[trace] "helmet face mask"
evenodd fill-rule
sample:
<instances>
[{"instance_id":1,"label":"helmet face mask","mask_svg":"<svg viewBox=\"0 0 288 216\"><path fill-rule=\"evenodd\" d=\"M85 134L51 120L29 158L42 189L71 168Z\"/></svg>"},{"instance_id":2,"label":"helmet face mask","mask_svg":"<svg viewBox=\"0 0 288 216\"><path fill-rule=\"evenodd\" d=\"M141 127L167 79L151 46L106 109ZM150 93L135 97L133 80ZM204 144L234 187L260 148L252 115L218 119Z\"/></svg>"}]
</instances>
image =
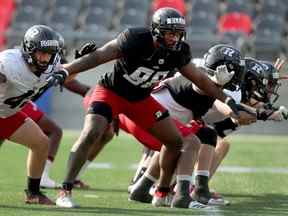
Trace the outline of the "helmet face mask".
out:
<instances>
[{"instance_id":1,"label":"helmet face mask","mask_svg":"<svg viewBox=\"0 0 288 216\"><path fill-rule=\"evenodd\" d=\"M281 83L279 83L280 76L278 71L274 66L272 63L265 61L261 61L262 64L264 69L264 73L267 80L266 89L270 103L274 103L278 100L279 96L278 92L279 88L281 85Z\"/></svg>"},{"instance_id":2,"label":"helmet face mask","mask_svg":"<svg viewBox=\"0 0 288 216\"><path fill-rule=\"evenodd\" d=\"M227 68L229 73L230 72L234 71L234 75L230 81L223 86L222 87L229 90L234 91L241 87L245 74L245 65L243 61L242 59L241 61L241 55L240 51L228 45L223 44L219 44L214 46L210 48L206 54L204 56L204 68L207 69L210 76L213 76L218 66L225 65Z\"/></svg>"},{"instance_id":3,"label":"helmet face mask","mask_svg":"<svg viewBox=\"0 0 288 216\"><path fill-rule=\"evenodd\" d=\"M247 101L251 100L249 99L254 99L260 102L268 103L269 101L269 96L267 90L268 79L265 75L265 70L261 62L256 60L252 58L245 58L246 70L245 80L244 85L242 90L243 94L243 99Z\"/></svg>"},{"instance_id":4,"label":"helmet face mask","mask_svg":"<svg viewBox=\"0 0 288 216\"><path fill-rule=\"evenodd\" d=\"M177 51L181 49L181 41L184 40L185 36L186 36L185 25L186 25L184 17L176 10L172 8L165 7L165 8L158 9L153 15L152 20L152 27L151 31L153 36L155 36L157 40L163 48L174 50L172 51ZM175 42L174 46L167 46L166 42L164 38L166 33L174 33L175 35L179 35L179 39Z\"/></svg>"},{"instance_id":5,"label":"helmet face mask","mask_svg":"<svg viewBox=\"0 0 288 216\"><path fill-rule=\"evenodd\" d=\"M23 42L22 47L23 45L23 56L25 60L28 64L33 66L36 68L37 72L41 74L43 72L54 62L55 58L58 54L60 51L60 46L58 38L56 32L49 27L44 25L34 25L27 30L24 36ZM43 64L39 63L39 59L37 59L36 52L39 51L43 53L47 53L51 55L49 62L47 64Z\"/></svg>"}]
</instances>

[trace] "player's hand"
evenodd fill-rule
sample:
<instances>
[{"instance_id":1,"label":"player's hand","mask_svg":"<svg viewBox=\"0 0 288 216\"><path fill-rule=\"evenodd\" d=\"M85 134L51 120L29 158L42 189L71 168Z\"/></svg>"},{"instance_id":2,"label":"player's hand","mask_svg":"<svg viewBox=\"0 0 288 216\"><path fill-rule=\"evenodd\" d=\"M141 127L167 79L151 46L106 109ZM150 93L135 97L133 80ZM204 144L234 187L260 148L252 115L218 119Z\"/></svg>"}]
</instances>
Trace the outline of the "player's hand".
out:
<instances>
[{"instance_id":1,"label":"player's hand","mask_svg":"<svg viewBox=\"0 0 288 216\"><path fill-rule=\"evenodd\" d=\"M65 80L69 74L67 70L63 68L53 73L47 80L49 86L58 86L60 87L60 91L63 91L63 87Z\"/></svg>"},{"instance_id":2,"label":"player's hand","mask_svg":"<svg viewBox=\"0 0 288 216\"><path fill-rule=\"evenodd\" d=\"M231 80L235 73L234 71L229 72L226 65L221 65L217 67L213 77L210 78L217 84L222 86L229 82Z\"/></svg>"},{"instance_id":3,"label":"player's hand","mask_svg":"<svg viewBox=\"0 0 288 216\"><path fill-rule=\"evenodd\" d=\"M226 103L230 108L232 110L233 114L234 115L230 116L236 119L240 118L239 117L239 114L238 107L235 101L231 97L227 97L225 101L225 105Z\"/></svg>"},{"instance_id":4,"label":"player's hand","mask_svg":"<svg viewBox=\"0 0 288 216\"><path fill-rule=\"evenodd\" d=\"M279 121L287 120L288 118L288 111L286 107L284 106L280 106L278 110L274 111L268 118L268 120Z\"/></svg>"},{"instance_id":5,"label":"player's hand","mask_svg":"<svg viewBox=\"0 0 288 216\"><path fill-rule=\"evenodd\" d=\"M81 50L75 50L75 53L74 58L77 59L85 55L95 51L98 47L97 46L94 42L89 42L91 43L87 43L83 45L80 49Z\"/></svg>"}]
</instances>

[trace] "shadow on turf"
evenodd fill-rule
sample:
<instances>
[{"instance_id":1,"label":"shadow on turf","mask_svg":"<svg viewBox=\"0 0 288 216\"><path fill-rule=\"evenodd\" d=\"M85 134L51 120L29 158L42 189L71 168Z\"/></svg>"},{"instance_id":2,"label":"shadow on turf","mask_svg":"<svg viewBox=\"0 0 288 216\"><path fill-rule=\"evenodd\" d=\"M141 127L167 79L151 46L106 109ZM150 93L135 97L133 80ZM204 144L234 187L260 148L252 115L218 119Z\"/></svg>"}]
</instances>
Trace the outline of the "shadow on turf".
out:
<instances>
[{"instance_id":1,"label":"shadow on turf","mask_svg":"<svg viewBox=\"0 0 288 216\"><path fill-rule=\"evenodd\" d=\"M251 213L254 215L288 215L288 197L287 195L279 194L265 194L261 195L241 194L224 194L224 198L225 197L229 200L230 198L234 199L234 201L227 209L225 206L225 210L222 215L228 215L228 213L237 212L237 214L250 215Z\"/></svg>"},{"instance_id":2,"label":"shadow on turf","mask_svg":"<svg viewBox=\"0 0 288 216\"><path fill-rule=\"evenodd\" d=\"M68 209L53 207L43 207L28 205L24 207L17 206L1 205L0 204L0 209L13 210L13 211L18 210L22 212L25 211L46 212L53 212L74 213L93 214L120 215L138 215L136 216L143 215L194 215L194 213L199 216L199 211L191 212L191 210L174 209L166 208L160 208L158 209L151 207L151 209L135 209L119 208L115 208L93 207L85 207L72 209ZM211 214L205 214L206 216Z\"/></svg>"}]
</instances>

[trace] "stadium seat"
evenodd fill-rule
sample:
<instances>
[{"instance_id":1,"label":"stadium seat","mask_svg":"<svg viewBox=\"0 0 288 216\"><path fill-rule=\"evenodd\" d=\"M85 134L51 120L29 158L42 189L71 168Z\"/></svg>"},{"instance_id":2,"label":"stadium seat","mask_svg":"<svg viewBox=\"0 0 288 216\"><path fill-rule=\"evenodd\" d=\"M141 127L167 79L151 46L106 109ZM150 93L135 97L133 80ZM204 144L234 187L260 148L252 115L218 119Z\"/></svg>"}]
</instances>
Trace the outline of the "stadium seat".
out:
<instances>
[{"instance_id":1,"label":"stadium seat","mask_svg":"<svg viewBox=\"0 0 288 216\"><path fill-rule=\"evenodd\" d=\"M219 18L218 25L218 30L220 33L224 33L228 31L230 32L233 31L245 33L246 35L250 35L253 29L253 22L251 18L248 14L240 12L230 12L223 15Z\"/></svg>"},{"instance_id":2,"label":"stadium seat","mask_svg":"<svg viewBox=\"0 0 288 216\"><path fill-rule=\"evenodd\" d=\"M120 30L120 31L130 27L136 26L140 27L145 26L146 22L145 22L147 18L147 14L145 13L140 13L138 12L134 9L130 9L129 12L125 13L120 19L118 30Z\"/></svg>"},{"instance_id":3,"label":"stadium seat","mask_svg":"<svg viewBox=\"0 0 288 216\"><path fill-rule=\"evenodd\" d=\"M199 11L203 11L212 14L217 15L218 13L218 1L212 0L196 0L192 1L192 8L191 12L193 17L193 14L199 12Z\"/></svg>"},{"instance_id":4,"label":"stadium seat","mask_svg":"<svg viewBox=\"0 0 288 216\"><path fill-rule=\"evenodd\" d=\"M168 7L175 8L177 10L184 16L186 15L186 8L185 1L183 0L153 0L151 4L152 12L153 12L159 9L159 8Z\"/></svg>"},{"instance_id":5,"label":"stadium seat","mask_svg":"<svg viewBox=\"0 0 288 216\"><path fill-rule=\"evenodd\" d=\"M187 37L186 41L190 44L191 48L192 56L194 58L202 58L203 56L211 46L215 45L218 41L218 37L213 33L211 32L203 34L194 34L193 30L192 32L190 27L187 30Z\"/></svg>"},{"instance_id":6,"label":"stadium seat","mask_svg":"<svg viewBox=\"0 0 288 216\"><path fill-rule=\"evenodd\" d=\"M90 8L90 9L86 15L83 23L81 29L86 29L88 32L88 29L95 32L98 29L103 31L105 28L107 32L111 27L112 19L113 16L112 11L107 11L101 8L97 8L93 7L95 8Z\"/></svg>"},{"instance_id":7,"label":"stadium seat","mask_svg":"<svg viewBox=\"0 0 288 216\"><path fill-rule=\"evenodd\" d=\"M19 9L31 8L36 11L37 10L44 11L48 6L50 2L46 0L21 0L19 5L16 7Z\"/></svg>"},{"instance_id":8,"label":"stadium seat","mask_svg":"<svg viewBox=\"0 0 288 216\"><path fill-rule=\"evenodd\" d=\"M190 33L196 34L215 33L217 29L217 19L216 15L204 12L205 11L200 11L200 12L193 14L192 14L190 26Z\"/></svg>"},{"instance_id":9,"label":"stadium seat","mask_svg":"<svg viewBox=\"0 0 288 216\"><path fill-rule=\"evenodd\" d=\"M18 8L15 14L14 13L14 18L10 27L11 29L16 30L22 31L28 29L31 25L38 24L44 24L44 18L41 10L35 10L31 7L27 7L25 8Z\"/></svg>"},{"instance_id":10,"label":"stadium seat","mask_svg":"<svg viewBox=\"0 0 288 216\"><path fill-rule=\"evenodd\" d=\"M113 12L115 8L117 3L116 2L115 0L106 0L98 1L92 0L88 0L88 8L101 8L105 10L105 9L109 10L113 10Z\"/></svg>"},{"instance_id":11,"label":"stadium seat","mask_svg":"<svg viewBox=\"0 0 288 216\"><path fill-rule=\"evenodd\" d=\"M124 11L128 9L129 9L133 8L137 10L141 10L147 12L148 12L150 4L150 1L146 0L124 0L124 5L123 7Z\"/></svg>"},{"instance_id":12,"label":"stadium seat","mask_svg":"<svg viewBox=\"0 0 288 216\"><path fill-rule=\"evenodd\" d=\"M240 12L245 13L249 15L252 15L255 9L256 8L252 6L254 5L249 1L248 3L246 0L227 0L226 5L225 13L234 12Z\"/></svg>"},{"instance_id":13,"label":"stadium seat","mask_svg":"<svg viewBox=\"0 0 288 216\"><path fill-rule=\"evenodd\" d=\"M287 12L287 8L286 4L288 3L283 3L282 1L276 0L262 0L261 2L261 6L260 15L263 16L267 16L271 15L278 16L283 19L285 18L286 10Z\"/></svg>"},{"instance_id":14,"label":"stadium seat","mask_svg":"<svg viewBox=\"0 0 288 216\"><path fill-rule=\"evenodd\" d=\"M265 32L269 32L277 34L283 34L285 24L284 20L280 17L269 14L271 15L263 17L262 16L256 19L255 20L255 28L258 33L261 32L262 32L263 35Z\"/></svg>"}]
</instances>

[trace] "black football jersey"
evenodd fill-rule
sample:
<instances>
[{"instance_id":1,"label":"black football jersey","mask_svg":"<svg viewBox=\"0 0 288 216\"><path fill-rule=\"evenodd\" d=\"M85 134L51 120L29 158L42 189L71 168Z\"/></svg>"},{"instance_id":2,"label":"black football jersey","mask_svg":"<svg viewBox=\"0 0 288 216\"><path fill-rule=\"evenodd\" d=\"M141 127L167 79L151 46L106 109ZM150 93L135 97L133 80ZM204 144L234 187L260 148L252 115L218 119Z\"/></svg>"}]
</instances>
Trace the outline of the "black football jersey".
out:
<instances>
[{"instance_id":1,"label":"black football jersey","mask_svg":"<svg viewBox=\"0 0 288 216\"><path fill-rule=\"evenodd\" d=\"M162 80L175 71L175 69L179 69L190 62L191 58L190 48L187 43L183 42L179 51L174 51L163 48L154 48L153 39L150 29L146 28L130 28L119 34L117 38L117 42L122 53L124 54L122 58L118 59L114 65L114 68L112 72L104 74L99 81L99 84L114 91L114 92L130 101L136 101L141 100L149 96L154 86L161 80Z\"/></svg>"},{"instance_id":2,"label":"black football jersey","mask_svg":"<svg viewBox=\"0 0 288 216\"><path fill-rule=\"evenodd\" d=\"M212 96L203 95L199 93L193 89L193 85L191 81L187 79L183 76L176 76L165 81L164 84L168 89L173 99L180 105L192 111L195 119L200 118L208 112L208 110L212 107L215 100Z\"/></svg>"}]
</instances>

